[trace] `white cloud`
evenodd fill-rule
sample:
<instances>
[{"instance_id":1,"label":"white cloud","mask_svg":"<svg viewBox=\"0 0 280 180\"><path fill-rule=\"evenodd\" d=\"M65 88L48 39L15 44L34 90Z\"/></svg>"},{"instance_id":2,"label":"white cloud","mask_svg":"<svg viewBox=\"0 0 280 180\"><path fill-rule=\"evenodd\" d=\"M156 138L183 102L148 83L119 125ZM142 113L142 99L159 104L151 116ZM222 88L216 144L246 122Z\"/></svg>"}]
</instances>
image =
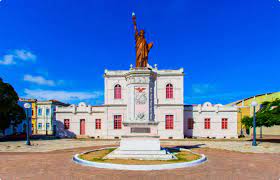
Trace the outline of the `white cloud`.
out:
<instances>
[{"instance_id":1,"label":"white cloud","mask_svg":"<svg viewBox=\"0 0 280 180\"><path fill-rule=\"evenodd\" d=\"M0 64L5 65L9 65L16 64L16 61L15 63L13 55L4 55L3 58L4 59L0 61Z\"/></svg>"},{"instance_id":2,"label":"white cloud","mask_svg":"<svg viewBox=\"0 0 280 180\"><path fill-rule=\"evenodd\" d=\"M28 75L24 75L24 81L26 81L40 85L55 86L55 82L52 80L48 80L41 76L34 76L27 74Z\"/></svg>"},{"instance_id":3,"label":"white cloud","mask_svg":"<svg viewBox=\"0 0 280 180\"><path fill-rule=\"evenodd\" d=\"M216 90L216 86L212 84L206 83L204 84L194 84L192 85L192 89L193 93L198 94L203 94L215 91Z\"/></svg>"},{"instance_id":4,"label":"white cloud","mask_svg":"<svg viewBox=\"0 0 280 180\"><path fill-rule=\"evenodd\" d=\"M62 101L82 100L96 99L102 96L103 94L104 93L100 91L86 92L76 92L64 91L50 90L34 89L36 90L25 89L24 91L26 95L26 97L30 98L34 98L38 99L47 100L54 99Z\"/></svg>"},{"instance_id":5,"label":"white cloud","mask_svg":"<svg viewBox=\"0 0 280 180\"><path fill-rule=\"evenodd\" d=\"M15 49L17 50L13 50L11 53L4 55L2 60L0 60L0 64L5 65L10 65L17 64L18 61L36 61L37 58L36 55L29 51L22 49Z\"/></svg>"},{"instance_id":6,"label":"white cloud","mask_svg":"<svg viewBox=\"0 0 280 180\"><path fill-rule=\"evenodd\" d=\"M27 60L35 61L37 57L35 56L37 55L35 55L29 51L22 49L20 50L14 50L14 54L16 58L17 56L17 58L22 60L26 60L29 61Z\"/></svg>"}]
</instances>

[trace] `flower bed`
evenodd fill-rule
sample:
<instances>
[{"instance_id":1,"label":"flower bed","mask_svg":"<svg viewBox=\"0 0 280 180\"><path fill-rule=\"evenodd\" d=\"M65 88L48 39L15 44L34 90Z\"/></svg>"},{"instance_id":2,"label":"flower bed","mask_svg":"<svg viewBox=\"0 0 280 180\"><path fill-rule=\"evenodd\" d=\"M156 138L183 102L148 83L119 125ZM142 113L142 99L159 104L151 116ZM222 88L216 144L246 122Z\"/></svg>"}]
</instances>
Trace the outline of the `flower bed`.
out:
<instances>
[{"instance_id":1,"label":"flower bed","mask_svg":"<svg viewBox=\"0 0 280 180\"><path fill-rule=\"evenodd\" d=\"M103 159L106 155L116 149L114 148L109 148L107 149L103 149L87 152L79 155L78 157L84 160L93 162L108 163L117 164L136 165L148 165L167 164L174 163L189 162L197 160L201 158L201 155L192 152L187 150L182 150L168 149L173 153L174 153L177 158L176 160L146 160L126 159Z\"/></svg>"}]
</instances>

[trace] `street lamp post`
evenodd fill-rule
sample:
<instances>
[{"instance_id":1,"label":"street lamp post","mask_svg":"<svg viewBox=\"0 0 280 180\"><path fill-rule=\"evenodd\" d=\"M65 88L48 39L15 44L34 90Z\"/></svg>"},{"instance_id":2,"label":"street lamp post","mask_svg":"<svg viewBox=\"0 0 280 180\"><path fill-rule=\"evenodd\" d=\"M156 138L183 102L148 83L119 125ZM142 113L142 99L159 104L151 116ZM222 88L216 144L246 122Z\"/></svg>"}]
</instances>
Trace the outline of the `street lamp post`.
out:
<instances>
[{"instance_id":1,"label":"street lamp post","mask_svg":"<svg viewBox=\"0 0 280 180\"><path fill-rule=\"evenodd\" d=\"M30 131L30 124L28 115L28 111L31 106L29 103L25 103L24 106L26 113L27 126L26 139L26 145L31 145L30 140L30 133L29 135Z\"/></svg>"},{"instance_id":2,"label":"street lamp post","mask_svg":"<svg viewBox=\"0 0 280 180\"><path fill-rule=\"evenodd\" d=\"M240 123L240 129L241 127L240 132L241 137L243 137L243 130L242 123ZM241 119L242 119L242 112L241 107L239 110Z\"/></svg>"},{"instance_id":3,"label":"street lamp post","mask_svg":"<svg viewBox=\"0 0 280 180\"><path fill-rule=\"evenodd\" d=\"M48 118L47 118L45 113L44 117L45 125L46 132L45 133L47 137L48 134L48 132L47 121Z\"/></svg>"},{"instance_id":4,"label":"street lamp post","mask_svg":"<svg viewBox=\"0 0 280 180\"><path fill-rule=\"evenodd\" d=\"M256 101L253 101L251 104L253 108L253 139L252 146L257 146L256 139L256 106L258 105Z\"/></svg>"}]
</instances>

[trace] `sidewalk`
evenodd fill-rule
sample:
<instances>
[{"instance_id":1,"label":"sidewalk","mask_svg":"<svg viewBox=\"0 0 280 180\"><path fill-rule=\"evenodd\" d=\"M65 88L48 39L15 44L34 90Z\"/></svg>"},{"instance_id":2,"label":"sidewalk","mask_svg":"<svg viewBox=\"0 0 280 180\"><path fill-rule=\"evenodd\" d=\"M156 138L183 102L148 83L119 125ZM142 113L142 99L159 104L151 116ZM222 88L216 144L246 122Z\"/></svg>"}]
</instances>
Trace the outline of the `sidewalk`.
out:
<instances>
[{"instance_id":1,"label":"sidewalk","mask_svg":"<svg viewBox=\"0 0 280 180\"><path fill-rule=\"evenodd\" d=\"M57 150L78 148L82 147L103 146L119 146L119 140L95 140L87 139L89 140L69 139L55 139L53 140L35 140L31 141L32 146L25 145L25 141L18 141L0 142L0 152L48 152ZM280 153L280 143L263 142L256 147L251 146L251 141L229 141L197 140L191 140L185 139L183 140L162 140L161 143L162 146L180 146L193 149L196 148L211 148L242 152L259 153Z\"/></svg>"}]
</instances>

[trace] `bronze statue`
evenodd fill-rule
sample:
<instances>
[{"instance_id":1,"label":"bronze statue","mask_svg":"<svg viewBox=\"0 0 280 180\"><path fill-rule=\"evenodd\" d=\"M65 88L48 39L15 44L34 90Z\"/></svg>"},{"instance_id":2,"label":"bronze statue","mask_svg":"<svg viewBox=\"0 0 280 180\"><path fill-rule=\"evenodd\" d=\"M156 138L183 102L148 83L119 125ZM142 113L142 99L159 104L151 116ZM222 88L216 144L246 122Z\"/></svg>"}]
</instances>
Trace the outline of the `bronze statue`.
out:
<instances>
[{"instance_id":1,"label":"bronze statue","mask_svg":"<svg viewBox=\"0 0 280 180\"><path fill-rule=\"evenodd\" d=\"M153 45L153 42L152 42L148 44L147 43L144 35L146 31L142 30L141 29L139 34L136 23L136 18L135 13L132 13L132 18L134 26L135 34L135 41L136 47L135 45L136 53L136 67L147 67L148 61L148 56L149 52Z\"/></svg>"}]
</instances>

